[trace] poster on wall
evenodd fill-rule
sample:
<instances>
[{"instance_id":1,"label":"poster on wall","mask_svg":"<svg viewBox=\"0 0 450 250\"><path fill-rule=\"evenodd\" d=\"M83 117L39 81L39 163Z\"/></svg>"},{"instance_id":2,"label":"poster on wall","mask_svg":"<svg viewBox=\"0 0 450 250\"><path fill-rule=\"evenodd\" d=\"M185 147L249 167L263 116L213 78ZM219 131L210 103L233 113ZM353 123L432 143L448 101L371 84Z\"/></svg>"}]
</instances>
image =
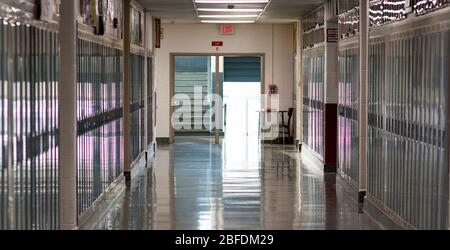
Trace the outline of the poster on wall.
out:
<instances>
[{"instance_id":1,"label":"poster on wall","mask_svg":"<svg viewBox=\"0 0 450 250\"><path fill-rule=\"evenodd\" d=\"M117 31L117 36L123 38L123 16L123 1L121 0L114 0L114 7L115 11L114 20L114 27L116 27Z\"/></svg>"},{"instance_id":2,"label":"poster on wall","mask_svg":"<svg viewBox=\"0 0 450 250\"><path fill-rule=\"evenodd\" d=\"M97 24L95 28L95 31L96 35L104 35L105 31L105 23L104 14L106 13L105 8L106 5L105 4L103 0L97 0L96 5L97 3Z\"/></svg>"},{"instance_id":3,"label":"poster on wall","mask_svg":"<svg viewBox=\"0 0 450 250\"><path fill-rule=\"evenodd\" d=\"M120 37L121 33L122 15L122 5L123 1L121 0L105 0L104 12L105 26L110 32L112 34L118 37Z\"/></svg>"},{"instance_id":4,"label":"poster on wall","mask_svg":"<svg viewBox=\"0 0 450 250\"><path fill-rule=\"evenodd\" d=\"M161 35L162 31L161 26L161 21L160 19L156 19L154 20L155 30L155 48L161 48Z\"/></svg>"},{"instance_id":5,"label":"poster on wall","mask_svg":"<svg viewBox=\"0 0 450 250\"><path fill-rule=\"evenodd\" d=\"M95 28L95 32L97 35L101 35L105 34L108 29L108 33L119 36L120 32L120 27L122 7L122 0L80 0L80 13L83 19L83 23L91 27Z\"/></svg>"},{"instance_id":6,"label":"poster on wall","mask_svg":"<svg viewBox=\"0 0 450 250\"><path fill-rule=\"evenodd\" d=\"M81 17L82 15L83 21L84 23L92 27L95 27L97 24L97 12L96 7L97 9L96 1L94 0L81 0L80 3Z\"/></svg>"},{"instance_id":7,"label":"poster on wall","mask_svg":"<svg viewBox=\"0 0 450 250\"><path fill-rule=\"evenodd\" d=\"M106 21L107 25L113 29L117 29L119 24L118 21L117 15L118 13L117 6L119 1L115 0L107 0L106 5Z\"/></svg>"},{"instance_id":8,"label":"poster on wall","mask_svg":"<svg viewBox=\"0 0 450 250\"><path fill-rule=\"evenodd\" d=\"M95 29L95 34L100 35L104 35L107 19L106 15L108 14L108 9L110 4L112 3L111 0L80 0L80 5L81 15L85 24L90 26Z\"/></svg>"},{"instance_id":9,"label":"poster on wall","mask_svg":"<svg viewBox=\"0 0 450 250\"><path fill-rule=\"evenodd\" d=\"M59 10L59 6L56 6L56 1L54 0L41 0L40 3L40 19L41 21L50 22L54 21L54 16L56 13L56 8L58 7Z\"/></svg>"},{"instance_id":10,"label":"poster on wall","mask_svg":"<svg viewBox=\"0 0 450 250\"><path fill-rule=\"evenodd\" d=\"M137 45L143 45L143 15L140 11L135 8L131 8L131 16L131 42Z\"/></svg>"}]
</instances>

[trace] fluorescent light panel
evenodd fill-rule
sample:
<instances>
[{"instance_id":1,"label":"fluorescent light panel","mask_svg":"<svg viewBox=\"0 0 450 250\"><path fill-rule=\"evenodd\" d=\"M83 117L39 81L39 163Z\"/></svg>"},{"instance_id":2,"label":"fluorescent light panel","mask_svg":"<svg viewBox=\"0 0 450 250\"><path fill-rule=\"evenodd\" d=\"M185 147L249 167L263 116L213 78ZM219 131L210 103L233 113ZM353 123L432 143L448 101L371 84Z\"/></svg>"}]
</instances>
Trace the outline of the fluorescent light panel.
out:
<instances>
[{"instance_id":1,"label":"fluorescent light panel","mask_svg":"<svg viewBox=\"0 0 450 250\"><path fill-rule=\"evenodd\" d=\"M255 18L259 15L199 15L199 18Z\"/></svg>"},{"instance_id":2,"label":"fluorescent light panel","mask_svg":"<svg viewBox=\"0 0 450 250\"><path fill-rule=\"evenodd\" d=\"M209 12L261 12L264 10L262 9L232 9L214 8L199 8L196 10L200 11Z\"/></svg>"},{"instance_id":3,"label":"fluorescent light panel","mask_svg":"<svg viewBox=\"0 0 450 250\"><path fill-rule=\"evenodd\" d=\"M255 23L255 21L245 21L229 20L201 20L202 23Z\"/></svg>"},{"instance_id":4,"label":"fluorescent light panel","mask_svg":"<svg viewBox=\"0 0 450 250\"><path fill-rule=\"evenodd\" d=\"M266 7L270 0L193 0L197 4L217 4L217 9L214 5L206 6L196 6L197 10L198 18L200 18L202 23L255 23L258 17L266 9L261 6L261 4L265 4ZM254 6L245 6L250 8L236 8L224 8L223 4L231 5L236 4L254 4ZM224 13L239 13L243 13L239 15L229 15ZM211 20L210 18L215 18L215 20ZM245 20L245 18L250 19L250 20ZM252 20L253 18L256 20ZM214 13L207 13L212 12Z\"/></svg>"}]
</instances>

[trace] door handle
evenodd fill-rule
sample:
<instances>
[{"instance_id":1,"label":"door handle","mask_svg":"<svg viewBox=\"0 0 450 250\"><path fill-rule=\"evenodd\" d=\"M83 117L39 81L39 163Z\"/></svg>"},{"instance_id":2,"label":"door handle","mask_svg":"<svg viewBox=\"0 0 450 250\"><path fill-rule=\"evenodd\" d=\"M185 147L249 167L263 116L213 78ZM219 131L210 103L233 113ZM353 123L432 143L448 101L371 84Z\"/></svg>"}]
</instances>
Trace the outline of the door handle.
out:
<instances>
[{"instance_id":1,"label":"door handle","mask_svg":"<svg viewBox=\"0 0 450 250\"><path fill-rule=\"evenodd\" d=\"M224 126L228 125L227 124L227 106L226 103L223 107L224 111Z\"/></svg>"}]
</instances>

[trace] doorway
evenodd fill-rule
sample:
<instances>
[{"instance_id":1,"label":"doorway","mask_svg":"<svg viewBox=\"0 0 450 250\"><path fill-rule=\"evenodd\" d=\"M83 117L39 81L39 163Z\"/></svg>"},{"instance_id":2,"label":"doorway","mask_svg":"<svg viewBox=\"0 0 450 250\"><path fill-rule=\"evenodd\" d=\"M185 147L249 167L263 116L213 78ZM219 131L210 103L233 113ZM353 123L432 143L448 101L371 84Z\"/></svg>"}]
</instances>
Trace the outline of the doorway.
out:
<instances>
[{"instance_id":1,"label":"doorway","mask_svg":"<svg viewBox=\"0 0 450 250\"><path fill-rule=\"evenodd\" d=\"M225 118L225 132L227 136L258 136L258 130L259 116L258 112L261 108L261 60L257 57L234 57L228 56L224 58L224 74L223 93L224 103L226 113Z\"/></svg>"},{"instance_id":2,"label":"doorway","mask_svg":"<svg viewBox=\"0 0 450 250\"><path fill-rule=\"evenodd\" d=\"M171 119L170 126L170 143L174 143L177 137L205 137L214 138L215 142L219 143L220 139L229 136L258 136L259 118L258 111L261 107L260 95L264 92L264 54L241 54L237 55L217 54L171 54L171 100L170 115ZM220 101L216 100L213 96L217 96Z\"/></svg>"}]
</instances>

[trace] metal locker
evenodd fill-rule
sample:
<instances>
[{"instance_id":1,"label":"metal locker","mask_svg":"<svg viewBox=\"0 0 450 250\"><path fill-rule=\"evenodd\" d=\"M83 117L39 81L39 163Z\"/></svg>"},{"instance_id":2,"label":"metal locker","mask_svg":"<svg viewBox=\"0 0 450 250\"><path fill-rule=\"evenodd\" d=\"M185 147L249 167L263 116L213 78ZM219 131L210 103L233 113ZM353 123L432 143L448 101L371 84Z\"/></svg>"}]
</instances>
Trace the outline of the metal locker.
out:
<instances>
[{"instance_id":1,"label":"metal locker","mask_svg":"<svg viewBox=\"0 0 450 250\"><path fill-rule=\"evenodd\" d=\"M386 33L383 38L370 39L369 77L369 91L370 103L369 136L372 143L369 147L369 155L368 170L368 200L386 206L386 213L390 213L409 227L423 229L446 229L447 206L446 197L448 190L448 176L441 174L448 171L445 140L446 128L443 122L446 118L447 99L445 95L448 82L448 74L443 65L449 61L444 56L448 47L444 31L437 29L431 32L421 28L407 34L398 34ZM374 126L378 128L378 133L374 133Z\"/></svg>"},{"instance_id":2,"label":"metal locker","mask_svg":"<svg viewBox=\"0 0 450 250\"><path fill-rule=\"evenodd\" d=\"M316 47L318 48L309 49L304 51L303 60L303 80L304 84L303 86L304 90L303 111L304 120L303 127L304 125L303 134L303 143L320 156L323 157L324 150L323 143L323 129L324 85L324 51L323 47Z\"/></svg>"}]
</instances>

